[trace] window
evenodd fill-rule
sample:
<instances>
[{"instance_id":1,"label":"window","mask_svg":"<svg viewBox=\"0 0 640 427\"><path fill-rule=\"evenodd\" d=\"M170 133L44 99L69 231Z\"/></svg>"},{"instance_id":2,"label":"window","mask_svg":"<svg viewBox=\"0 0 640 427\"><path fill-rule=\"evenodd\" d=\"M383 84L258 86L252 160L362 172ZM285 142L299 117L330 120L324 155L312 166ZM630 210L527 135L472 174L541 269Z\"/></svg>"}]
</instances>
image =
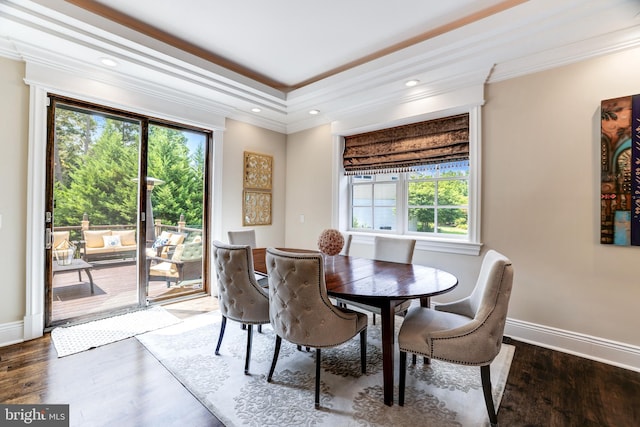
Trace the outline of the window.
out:
<instances>
[{"instance_id":1,"label":"window","mask_svg":"<svg viewBox=\"0 0 640 427\"><path fill-rule=\"evenodd\" d=\"M453 238L467 237L469 194L469 162L454 162L428 166L408 172L389 174L355 175L350 177L351 195L351 231L369 231L392 232L396 234L438 235L442 237Z\"/></svg>"},{"instance_id":2,"label":"window","mask_svg":"<svg viewBox=\"0 0 640 427\"><path fill-rule=\"evenodd\" d=\"M431 233L451 237L462 236L466 237L468 221L468 188L469 166L467 161L459 164L455 163L438 164L428 168L407 173L407 233Z\"/></svg>"},{"instance_id":3,"label":"window","mask_svg":"<svg viewBox=\"0 0 640 427\"><path fill-rule=\"evenodd\" d=\"M406 235L417 239L417 249L444 252L477 255L481 249L479 223L480 219L479 123L480 107L473 107L465 113L408 125L344 137L336 141L344 148L340 150L344 176L340 179L339 220L343 228L356 234L361 242L369 242L377 234Z\"/></svg>"},{"instance_id":4,"label":"window","mask_svg":"<svg viewBox=\"0 0 640 427\"><path fill-rule=\"evenodd\" d=\"M381 174L377 175L358 175L351 177L352 181L352 195L351 199L352 209L352 213L351 228L355 230L397 230L397 186L399 179L399 174Z\"/></svg>"}]
</instances>

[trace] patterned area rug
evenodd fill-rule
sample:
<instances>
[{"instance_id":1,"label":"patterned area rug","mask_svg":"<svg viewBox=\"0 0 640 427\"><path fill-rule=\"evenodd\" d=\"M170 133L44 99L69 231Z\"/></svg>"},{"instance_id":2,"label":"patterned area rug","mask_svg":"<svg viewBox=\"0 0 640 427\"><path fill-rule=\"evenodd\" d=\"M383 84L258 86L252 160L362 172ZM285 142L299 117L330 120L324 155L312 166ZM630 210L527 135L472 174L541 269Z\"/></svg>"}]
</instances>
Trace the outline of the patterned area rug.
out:
<instances>
[{"instance_id":1,"label":"patterned area rug","mask_svg":"<svg viewBox=\"0 0 640 427\"><path fill-rule=\"evenodd\" d=\"M121 340L150 331L178 323L182 321L158 305L150 308L104 319L68 327L57 327L51 331L51 338L57 351L58 357L62 357Z\"/></svg>"},{"instance_id":2,"label":"patterned area rug","mask_svg":"<svg viewBox=\"0 0 640 427\"><path fill-rule=\"evenodd\" d=\"M293 344L283 341L272 383L266 382L275 343L275 335L270 326L264 325L262 335L254 329L250 375L244 375L244 362L246 334L236 322L228 321L219 357L214 354L221 323L219 311L187 319L180 324L136 337L198 399L227 426L413 426L484 426L489 424L482 392L479 368L456 365L435 361L425 367L420 360L414 367L409 363L404 407L397 406L397 385L395 390L396 404L391 407L383 405L381 337L379 326L368 325L367 375L360 374L359 341L357 337L339 347L322 350L321 395L321 409L314 408L315 352L298 351ZM514 351L514 346L503 345L500 354L490 367L496 408L501 400ZM396 356L396 385L398 369ZM403 319L398 317L397 328Z\"/></svg>"}]
</instances>

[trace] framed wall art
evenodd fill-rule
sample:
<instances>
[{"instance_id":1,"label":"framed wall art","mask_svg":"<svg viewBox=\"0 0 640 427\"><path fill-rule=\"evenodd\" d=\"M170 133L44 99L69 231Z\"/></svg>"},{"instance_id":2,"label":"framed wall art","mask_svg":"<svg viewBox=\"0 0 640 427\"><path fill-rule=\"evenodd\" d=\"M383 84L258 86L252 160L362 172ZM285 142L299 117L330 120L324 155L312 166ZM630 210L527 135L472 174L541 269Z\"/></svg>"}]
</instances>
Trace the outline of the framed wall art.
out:
<instances>
[{"instance_id":1,"label":"framed wall art","mask_svg":"<svg viewBox=\"0 0 640 427\"><path fill-rule=\"evenodd\" d=\"M273 156L268 155L244 151L244 188L250 189L267 190L272 190L272 174Z\"/></svg>"},{"instance_id":2,"label":"framed wall art","mask_svg":"<svg viewBox=\"0 0 640 427\"><path fill-rule=\"evenodd\" d=\"M272 223L272 177L273 157L269 155L245 151L244 156L243 179L243 226L269 225Z\"/></svg>"},{"instance_id":3,"label":"framed wall art","mask_svg":"<svg viewBox=\"0 0 640 427\"><path fill-rule=\"evenodd\" d=\"M272 199L271 192L247 190L245 189L243 193L243 226L270 225L272 221L271 214Z\"/></svg>"},{"instance_id":4,"label":"framed wall art","mask_svg":"<svg viewBox=\"0 0 640 427\"><path fill-rule=\"evenodd\" d=\"M634 95L601 101L601 225L600 240L602 244L607 244L640 246L640 95Z\"/></svg>"}]
</instances>

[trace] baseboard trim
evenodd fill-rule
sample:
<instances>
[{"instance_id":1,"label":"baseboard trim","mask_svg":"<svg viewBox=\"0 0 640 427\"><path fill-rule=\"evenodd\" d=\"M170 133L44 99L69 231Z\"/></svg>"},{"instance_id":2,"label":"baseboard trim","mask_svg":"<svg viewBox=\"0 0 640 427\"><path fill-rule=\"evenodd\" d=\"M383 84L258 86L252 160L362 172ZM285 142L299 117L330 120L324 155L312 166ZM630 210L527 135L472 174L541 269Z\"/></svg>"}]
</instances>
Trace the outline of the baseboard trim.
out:
<instances>
[{"instance_id":1,"label":"baseboard trim","mask_svg":"<svg viewBox=\"0 0 640 427\"><path fill-rule=\"evenodd\" d=\"M14 322L0 324L0 347L7 346L13 344L19 343L24 341L24 325L23 321L16 321Z\"/></svg>"},{"instance_id":2,"label":"baseboard trim","mask_svg":"<svg viewBox=\"0 0 640 427\"><path fill-rule=\"evenodd\" d=\"M520 341L561 352L570 354L634 371L640 372L640 347L577 333L514 319L508 318L506 323L504 335ZM0 347L23 342L24 338L24 325L23 321L0 324Z\"/></svg>"},{"instance_id":3,"label":"baseboard trim","mask_svg":"<svg viewBox=\"0 0 640 427\"><path fill-rule=\"evenodd\" d=\"M640 372L640 347L577 333L508 318L506 323L504 335L508 336L514 339L546 348L582 357L633 371Z\"/></svg>"}]
</instances>

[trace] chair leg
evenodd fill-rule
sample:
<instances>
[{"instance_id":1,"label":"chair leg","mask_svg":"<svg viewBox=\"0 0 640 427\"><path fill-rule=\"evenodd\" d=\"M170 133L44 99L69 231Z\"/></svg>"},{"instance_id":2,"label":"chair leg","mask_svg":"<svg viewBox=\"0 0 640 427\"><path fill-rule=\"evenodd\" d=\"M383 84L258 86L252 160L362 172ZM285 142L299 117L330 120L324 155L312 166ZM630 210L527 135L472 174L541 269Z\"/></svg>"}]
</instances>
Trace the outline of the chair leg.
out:
<instances>
[{"instance_id":1,"label":"chair leg","mask_svg":"<svg viewBox=\"0 0 640 427\"><path fill-rule=\"evenodd\" d=\"M218 341L215 352L216 355L219 355L219 351L223 338L223 337L225 330L227 319L225 316L222 316L222 320L220 332Z\"/></svg>"},{"instance_id":2,"label":"chair leg","mask_svg":"<svg viewBox=\"0 0 640 427\"><path fill-rule=\"evenodd\" d=\"M246 352L245 367L244 372L246 376L249 372L250 359L251 355L252 339L253 329L253 325L249 324L247 328L247 343Z\"/></svg>"},{"instance_id":3,"label":"chair leg","mask_svg":"<svg viewBox=\"0 0 640 427\"><path fill-rule=\"evenodd\" d=\"M366 374L366 358L367 336L367 330L365 327L360 333L361 358L361 370L362 374Z\"/></svg>"},{"instance_id":4,"label":"chair leg","mask_svg":"<svg viewBox=\"0 0 640 427\"><path fill-rule=\"evenodd\" d=\"M406 372L406 365L407 353L403 351L400 351L399 360L399 405L402 406L404 405L405 390Z\"/></svg>"},{"instance_id":5,"label":"chair leg","mask_svg":"<svg viewBox=\"0 0 640 427\"><path fill-rule=\"evenodd\" d=\"M377 314L373 313L373 325L376 325L376 315Z\"/></svg>"},{"instance_id":6,"label":"chair leg","mask_svg":"<svg viewBox=\"0 0 640 427\"><path fill-rule=\"evenodd\" d=\"M412 354L412 364L415 365L416 365L417 361L417 356L414 352L414 354Z\"/></svg>"},{"instance_id":7,"label":"chair leg","mask_svg":"<svg viewBox=\"0 0 640 427\"><path fill-rule=\"evenodd\" d=\"M273 373L274 373L275 368L280 349L282 339L280 336L276 336L276 340L273 359L267 379L268 382L271 382Z\"/></svg>"},{"instance_id":8,"label":"chair leg","mask_svg":"<svg viewBox=\"0 0 640 427\"><path fill-rule=\"evenodd\" d=\"M480 366L481 372L481 377L484 396L485 402L487 409L491 425L496 426L498 422L496 413L493 401L492 392L492 388L490 374L490 365Z\"/></svg>"},{"instance_id":9,"label":"chair leg","mask_svg":"<svg viewBox=\"0 0 640 427\"><path fill-rule=\"evenodd\" d=\"M262 333L262 324L259 324L258 327L258 333Z\"/></svg>"},{"instance_id":10,"label":"chair leg","mask_svg":"<svg viewBox=\"0 0 640 427\"><path fill-rule=\"evenodd\" d=\"M316 370L315 393L315 407L317 410L320 406L320 402L319 398L320 394L320 375L321 369L320 371L321 357L321 349L317 347L316 352Z\"/></svg>"}]
</instances>

